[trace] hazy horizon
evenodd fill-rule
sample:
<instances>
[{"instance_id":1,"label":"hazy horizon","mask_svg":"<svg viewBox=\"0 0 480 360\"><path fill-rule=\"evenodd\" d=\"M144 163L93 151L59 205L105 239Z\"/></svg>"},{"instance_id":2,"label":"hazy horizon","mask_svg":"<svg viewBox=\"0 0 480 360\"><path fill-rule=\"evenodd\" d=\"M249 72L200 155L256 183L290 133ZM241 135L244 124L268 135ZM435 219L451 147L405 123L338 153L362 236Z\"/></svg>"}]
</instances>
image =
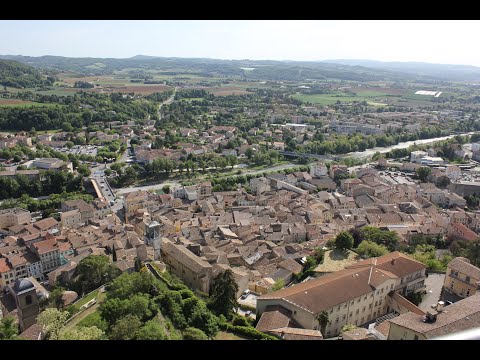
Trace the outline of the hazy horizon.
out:
<instances>
[{"instance_id":1,"label":"hazy horizon","mask_svg":"<svg viewBox=\"0 0 480 360\"><path fill-rule=\"evenodd\" d=\"M138 55L183 58L203 58L233 60L323 61L330 60L369 60L387 62L421 62L425 63L480 66L480 53L469 50L475 44L473 36L480 31L480 21L398 21L376 20L372 21L332 20L311 21L297 20L161 20L155 21L121 20L56 20L0 20L0 54L4 55L81 57L100 58L128 58Z\"/></svg>"}]
</instances>

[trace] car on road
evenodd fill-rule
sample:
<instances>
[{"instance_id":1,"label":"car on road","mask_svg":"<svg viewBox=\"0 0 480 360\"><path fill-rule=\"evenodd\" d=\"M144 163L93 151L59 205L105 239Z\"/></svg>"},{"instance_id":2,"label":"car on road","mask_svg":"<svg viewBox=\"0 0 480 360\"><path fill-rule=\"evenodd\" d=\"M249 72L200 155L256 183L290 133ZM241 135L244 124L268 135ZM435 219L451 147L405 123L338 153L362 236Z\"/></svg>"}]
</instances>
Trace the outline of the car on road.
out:
<instances>
[{"instance_id":1,"label":"car on road","mask_svg":"<svg viewBox=\"0 0 480 360\"><path fill-rule=\"evenodd\" d=\"M246 290L242 293L241 298L242 300L246 299L251 292L251 291L247 289L248 290Z\"/></svg>"},{"instance_id":2,"label":"car on road","mask_svg":"<svg viewBox=\"0 0 480 360\"><path fill-rule=\"evenodd\" d=\"M250 316L252 313L253 312L249 310L245 312L245 316Z\"/></svg>"}]
</instances>

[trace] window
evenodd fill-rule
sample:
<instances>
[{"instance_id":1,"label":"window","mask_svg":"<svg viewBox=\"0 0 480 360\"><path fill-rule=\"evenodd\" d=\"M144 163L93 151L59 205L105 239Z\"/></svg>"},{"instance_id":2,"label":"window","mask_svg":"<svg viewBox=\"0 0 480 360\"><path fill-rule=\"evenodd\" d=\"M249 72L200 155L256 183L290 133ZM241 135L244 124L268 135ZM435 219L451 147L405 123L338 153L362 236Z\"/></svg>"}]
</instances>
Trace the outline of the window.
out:
<instances>
[{"instance_id":1,"label":"window","mask_svg":"<svg viewBox=\"0 0 480 360\"><path fill-rule=\"evenodd\" d=\"M359 313L359 309L356 310L356 315L360 314Z\"/></svg>"},{"instance_id":2,"label":"window","mask_svg":"<svg viewBox=\"0 0 480 360\"><path fill-rule=\"evenodd\" d=\"M27 305L28 305L32 304L33 300L32 302L32 297L31 295L27 295L25 299Z\"/></svg>"},{"instance_id":3,"label":"window","mask_svg":"<svg viewBox=\"0 0 480 360\"><path fill-rule=\"evenodd\" d=\"M378 301L375 301L375 306L379 305L378 304Z\"/></svg>"},{"instance_id":4,"label":"window","mask_svg":"<svg viewBox=\"0 0 480 360\"><path fill-rule=\"evenodd\" d=\"M340 311L340 306L338 306L337 311Z\"/></svg>"},{"instance_id":5,"label":"window","mask_svg":"<svg viewBox=\"0 0 480 360\"><path fill-rule=\"evenodd\" d=\"M369 304L369 309L373 308L372 307L372 304Z\"/></svg>"},{"instance_id":6,"label":"window","mask_svg":"<svg viewBox=\"0 0 480 360\"><path fill-rule=\"evenodd\" d=\"M468 276L466 276L466 282L470 282L470 277Z\"/></svg>"},{"instance_id":7,"label":"window","mask_svg":"<svg viewBox=\"0 0 480 360\"><path fill-rule=\"evenodd\" d=\"M454 287L454 283L452 280L451 285L451 289L455 288Z\"/></svg>"},{"instance_id":8,"label":"window","mask_svg":"<svg viewBox=\"0 0 480 360\"><path fill-rule=\"evenodd\" d=\"M362 313L365 312L366 308L367 307L363 307L362 312Z\"/></svg>"},{"instance_id":9,"label":"window","mask_svg":"<svg viewBox=\"0 0 480 360\"><path fill-rule=\"evenodd\" d=\"M354 312L350 312L349 317L352 317L353 313Z\"/></svg>"},{"instance_id":10,"label":"window","mask_svg":"<svg viewBox=\"0 0 480 360\"><path fill-rule=\"evenodd\" d=\"M346 320L346 315L343 315L342 318L342 320Z\"/></svg>"},{"instance_id":11,"label":"window","mask_svg":"<svg viewBox=\"0 0 480 360\"><path fill-rule=\"evenodd\" d=\"M362 323L364 323L364 319L365 321L364 317L362 317L361 322Z\"/></svg>"},{"instance_id":12,"label":"window","mask_svg":"<svg viewBox=\"0 0 480 360\"><path fill-rule=\"evenodd\" d=\"M361 299L359 297L357 300L357 303L359 303Z\"/></svg>"},{"instance_id":13,"label":"window","mask_svg":"<svg viewBox=\"0 0 480 360\"><path fill-rule=\"evenodd\" d=\"M382 300L380 298L379 302L379 306L383 305L382 304Z\"/></svg>"},{"instance_id":14,"label":"window","mask_svg":"<svg viewBox=\"0 0 480 360\"><path fill-rule=\"evenodd\" d=\"M339 321L339 317L337 317L335 323L338 323Z\"/></svg>"},{"instance_id":15,"label":"window","mask_svg":"<svg viewBox=\"0 0 480 360\"><path fill-rule=\"evenodd\" d=\"M367 296L365 294L364 300L367 300Z\"/></svg>"},{"instance_id":16,"label":"window","mask_svg":"<svg viewBox=\"0 0 480 360\"><path fill-rule=\"evenodd\" d=\"M330 313L333 313L333 307L330 311Z\"/></svg>"},{"instance_id":17,"label":"window","mask_svg":"<svg viewBox=\"0 0 480 360\"><path fill-rule=\"evenodd\" d=\"M347 303L345 303L344 306L345 309L347 307Z\"/></svg>"},{"instance_id":18,"label":"window","mask_svg":"<svg viewBox=\"0 0 480 360\"><path fill-rule=\"evenodd\" d=\"M393 284L391 284L391 289L390 287L391 291L393 288Z\"/></svg>"},{"instance_id":19,"label":"window","mask_svg":"<svg viewBox=\"0 0 480 360\"><path fill-rule=\"evenodd\" d=\"M468 297L470 294L470 289L467 289L466 296Z\"/></svg>"},{"instance_id":20,"label":"window","mask_svg":"<svg viewBox=\"0 0 480 360\"><path fill-rule=\"evenodd\" d=\"M414 338L414 340L418 340L419 339L418 335L415 335Z\"/></svg>"},{"instance_id":21,"label":"window","mask_svg":"<svg viewBox=\"0 0 480 360\"><path fill-rule=\"evenodd\" d=\"M354 303L353 299L350 304L351 305L355 304Z\"/></svg>"}]
</instances>

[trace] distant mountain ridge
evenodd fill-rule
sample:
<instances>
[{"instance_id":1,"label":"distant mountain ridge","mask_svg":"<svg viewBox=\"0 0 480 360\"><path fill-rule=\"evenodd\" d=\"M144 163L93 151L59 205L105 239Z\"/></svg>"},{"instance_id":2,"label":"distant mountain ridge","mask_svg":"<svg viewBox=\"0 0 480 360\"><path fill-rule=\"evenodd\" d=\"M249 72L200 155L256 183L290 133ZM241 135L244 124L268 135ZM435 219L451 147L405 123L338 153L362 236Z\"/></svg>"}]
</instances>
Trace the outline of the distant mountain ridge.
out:
<instances>
[{"instance_id":1,"label":"distant mountain ridge","mask_svg":"<svg viewBox=\"0 0 480 360\"><path fill-rule=\"evenodd\" d=\"M472 81L480 78L480 67L470 65L438 64L422 62L400 62L396 61L388 62L372 60L358 59L333 59L331 60L323 60L322 63L330 63L341 64L351 66L361 66L370 68L419 74L448 79L456 78L460 80L467 80L473 77Z\"/></svg>"},{"instance_id":2,"label":"distant mountain ridge","mask_svg":"<svg viewBox=\"0 0 480 360\"><path fill-rule=\"evenodd\" d=\"M51 85L52 81L47 81L36 68L30 66L23 63L11 60L0 60L0 85L5 86L17 88L33 87L40 86Z\"/></svg>"},{"instance_id":3,"label":"distant mountain ridge","mask_svg":"<svg viewBox=\"0 0 480 360\"><path fill-rule=\"evenodd\" d=\"M58 71L68 71L82 74L105 75L127 68L131 69L164 71L173 74L197 74L209 77L226 77L259 80L284 81L303 81L311 79L321 80L330 79L357 81L415 81L419 80L428 82L445 81L480 81L480 68L466 65L451 65L420 63L385 62L369 60L355 60L346 59L315 61L240 60L226 60L203 58L189 58L159 57L139 54L129 58L73 58L51 55L36 57L17 55L0 55L0 59L14 60L38 68L54 69ZM255 68L247 72L241 68Z\"/></svg>"}]
</instances>

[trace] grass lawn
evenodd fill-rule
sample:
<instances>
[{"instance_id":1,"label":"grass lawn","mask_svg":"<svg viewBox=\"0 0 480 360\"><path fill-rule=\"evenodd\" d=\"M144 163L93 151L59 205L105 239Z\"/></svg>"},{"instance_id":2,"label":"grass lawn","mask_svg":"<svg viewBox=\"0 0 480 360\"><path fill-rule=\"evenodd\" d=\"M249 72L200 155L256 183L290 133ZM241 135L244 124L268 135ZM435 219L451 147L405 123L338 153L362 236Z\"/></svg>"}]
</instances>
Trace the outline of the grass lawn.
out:
<instances>
[{"instance_id":1,"label":"grass lawn","mask_svg":"<svg viewBox=\"0 0 480 360\"><path fill-rule=\"evenodd\" d=\"M222 331L220 332L219 332L215 338L215 340L248 340L248 338L237 335L230 332Z\"/></svg>"},{"instance_id":2,"label":"grass lawn","mask_svg":"<svg viewBox=\"0 0 480 360\"><path fill-rule=\"evenodd\" d=\"M74 304L79 307L79 308L90 301L91 300L98 296L98 291L99 290L95 291L83 298L79 300Z\"/></svg>"},{"instance_id":3,"label":"grass lawn","mask_svg":"<svg viewBox=\"0 0 480 360\"><path fill-rule=\"evenodd\" d=\"M292 97L303 102L307 102L322 105L330 105L334 104L338 101L345 102L351 102L358 101L356 102L367 101L371 99L366 97L360 96L354 96L356 95L348 96L344 95L344 96L336 94L303 94L297 93Z\"/></svg>"}]
</instances>

